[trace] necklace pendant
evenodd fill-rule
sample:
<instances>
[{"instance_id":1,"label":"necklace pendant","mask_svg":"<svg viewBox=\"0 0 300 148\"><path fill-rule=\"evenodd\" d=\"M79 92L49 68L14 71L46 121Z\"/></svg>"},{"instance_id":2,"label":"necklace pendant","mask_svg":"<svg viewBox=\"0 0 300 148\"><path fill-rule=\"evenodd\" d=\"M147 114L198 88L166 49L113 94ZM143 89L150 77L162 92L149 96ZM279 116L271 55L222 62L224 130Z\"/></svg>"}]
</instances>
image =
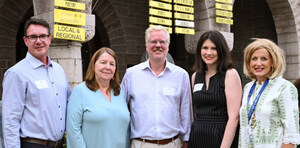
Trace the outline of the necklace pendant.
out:
<instances>
[{"instance_id":1,"label":"necklace pendant","mask_svg":"<svg viewBox=\"0 0 300 148\"><path fill-rule=\"evenodd\" d=\"M254 129L256 126L256 121L255 112L254 112L251 120L251 124L250 125L251 129Z\"/></svg>"}]
</instances>

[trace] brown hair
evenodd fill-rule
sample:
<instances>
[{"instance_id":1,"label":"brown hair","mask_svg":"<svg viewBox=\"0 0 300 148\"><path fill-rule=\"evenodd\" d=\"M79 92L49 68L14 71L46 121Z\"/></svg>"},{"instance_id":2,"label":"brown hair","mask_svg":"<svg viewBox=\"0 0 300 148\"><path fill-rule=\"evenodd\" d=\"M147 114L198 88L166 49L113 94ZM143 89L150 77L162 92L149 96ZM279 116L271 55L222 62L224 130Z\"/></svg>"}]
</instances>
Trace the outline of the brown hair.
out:
<instances>
[{"instance_id":1,"label":"brown hair","mask_svg":"<svg viewBox=\"0 0 300 148\"><path fill-rule=\"evenodd\" d=\"M225 39L223 35L218 31L214 31L208 31L203 34L202 35L199 40L197 46L195 57L195 61L193 66L192 69L196 71L201 73L207 70L207 66L206 64L201 57L201 50L204 42L209 39L210 40L215 44L218 56L217 67L217 71L221 73L221 74L225 74L227 70L233 67L229 48Z\"/></svg>"},{"instance_id":2,"label":"brown hair","mask_svg":"<svg viewBox=\"0 0 300 148\"><path fill-rule=\"evenodd\" d=\"M103 53L107 53L113 57L115 61L116 65L116 69L113 77L110 81L109 89L106 91L110 91L112 88L114 91L114 96L118 96L120 93L120 81L119 77L117 57L115 53L112 49L105 47L103 47L101 48L95 52L91 59L87 70L86 75L84 79L85 82L87 87L94 92L98 90L99 88L98 84L95 78L95 64L98 59Z\"/></svg>"},{"instance_id":3,"label":"brown hair","mask_svg":"<svg viewBox=\"0 0 300 148\"><path fill-rule=\"evenodd\" d=\"M51 35L50 31L50 27L47 21L46 21L42 19L38 19L32 18L28 20L27 20L24 26L24 35L27 36L27 30L28 28L31 24L36 25L40 25L45 27L45 29L46 27L48 31L48 35Z\"/></svg>"}]
</instances>

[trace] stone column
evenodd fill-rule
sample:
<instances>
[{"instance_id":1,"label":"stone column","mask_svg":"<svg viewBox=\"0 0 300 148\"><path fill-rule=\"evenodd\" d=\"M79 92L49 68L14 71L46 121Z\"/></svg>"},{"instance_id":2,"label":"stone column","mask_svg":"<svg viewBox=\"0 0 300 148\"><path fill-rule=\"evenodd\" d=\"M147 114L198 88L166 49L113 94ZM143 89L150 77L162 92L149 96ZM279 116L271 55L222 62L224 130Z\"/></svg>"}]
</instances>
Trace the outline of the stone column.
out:
<instances>
[{"instance_id":1,"label":"stone column","mask_svg":"<svg viewBox=\"0 0 300 148\"><path fill-rule=\"evenodd\" d=\"M82 72L81 43L83 42L65 40L59 39L53 39L48 53L51 59L59 63L64 69L68 79L69 83L72 88L77 84L82 82ZM53 34L54 16L54 0L33 0L34 12L34 18L38 18L46 20L50 25L51 30L51 34ZM92 4L92 0L86 0L84 1L86 8L84 12L86 15L86 26L84 27L85 31L85 42L89 41L94 37L95 31L95 16L91 14L92 10L91 9Z\"/></svg>"}]
</instances>

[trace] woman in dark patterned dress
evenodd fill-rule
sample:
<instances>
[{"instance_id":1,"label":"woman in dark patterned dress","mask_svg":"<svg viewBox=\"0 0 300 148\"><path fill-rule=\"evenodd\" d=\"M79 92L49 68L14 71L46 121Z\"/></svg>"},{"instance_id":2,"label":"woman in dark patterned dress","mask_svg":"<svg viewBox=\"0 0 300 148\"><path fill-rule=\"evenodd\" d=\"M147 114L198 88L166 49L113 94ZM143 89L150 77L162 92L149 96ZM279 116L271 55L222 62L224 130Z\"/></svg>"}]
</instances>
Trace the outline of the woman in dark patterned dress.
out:
<instances>
[{"instance_id":1,"label":"woman in dark patterned dress","mask_svg":"<svg viewBox=\"0 0 300 148\"><path fill-rule=\"evenodd\" d=\"M232 66L229 48L223 35L217 31L207 31L200 38L197 46L197 50L195 56L195 62L193 68L196 72L192 76L193 98L193 103L195 119L192 125L188 147L191 148L229 148L231 147L236 148L238 144L238 135L239 111L241 103L242 93L242 89L241 80L237 71Z\"/></svg>"}]
</instances>

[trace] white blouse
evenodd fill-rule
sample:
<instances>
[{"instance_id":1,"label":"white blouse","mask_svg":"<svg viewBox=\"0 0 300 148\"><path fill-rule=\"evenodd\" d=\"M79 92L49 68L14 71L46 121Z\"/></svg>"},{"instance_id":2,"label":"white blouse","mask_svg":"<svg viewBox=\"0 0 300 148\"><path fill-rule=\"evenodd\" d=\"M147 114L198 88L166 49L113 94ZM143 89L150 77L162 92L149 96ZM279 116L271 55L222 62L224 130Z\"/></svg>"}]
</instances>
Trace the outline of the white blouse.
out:
<instances>
[{"instance_id":1,"label":"white blouse","mask_svg":"<svg viewBox=\"0 0 300 148\"><path fill-rule=\"evenodd\" d=\"M239 147L244 148L281 148L282 143L288 144L289 143L296 144L300 144L299 123L298 95L297 90L292 83L286 80L280 76L270 81L264 90L261 95L259 99L253 114L250 120L250 124L248 124L248 113L255 98L259 92L263 84L261 85L257 83L248 105L247 104L248 95L250 90L252 86L255 81L249 82L244 88L242 104L240 111L240 126L239 143ZM252 126L249 125L252 123Z\"/></svg>"}]
</instances>

